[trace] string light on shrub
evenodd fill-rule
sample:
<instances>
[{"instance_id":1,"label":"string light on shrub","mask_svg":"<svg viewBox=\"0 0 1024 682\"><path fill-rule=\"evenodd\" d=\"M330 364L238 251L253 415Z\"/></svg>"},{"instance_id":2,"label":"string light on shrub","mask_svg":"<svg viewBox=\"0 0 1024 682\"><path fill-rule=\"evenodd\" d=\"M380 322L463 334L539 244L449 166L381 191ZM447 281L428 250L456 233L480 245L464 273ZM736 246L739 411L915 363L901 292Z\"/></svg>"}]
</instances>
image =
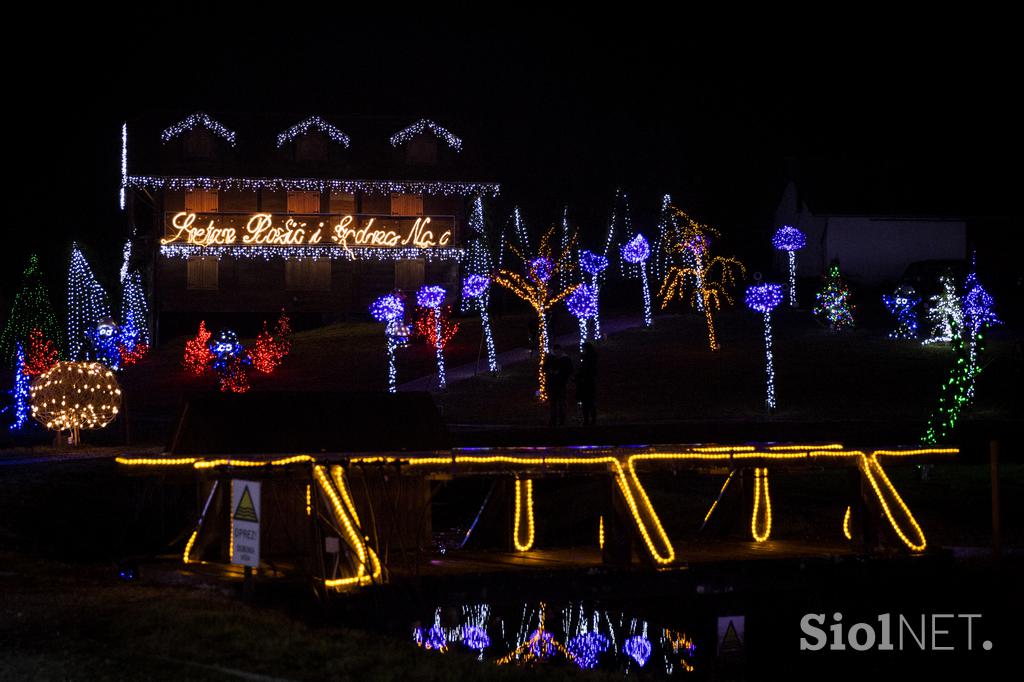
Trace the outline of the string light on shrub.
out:
<instances>
[{"instance_id":1,"label":"string light on shrub","mask_svg":"<svg viewBox=\"0 0 1024 682\"><path fill-rule=\"evenodd\" d=\"M346 148L350 147L350 138L335 126L325 121L321 117L314 115L292 126L277 135L277 147L279 148L312 130L316 130L324 134L330 139Z\"/></svg>"},{"instance_id":2,"label":"string light on shrub","mask_svg":"<svg viewBox=\"0 0 1024 682\"><path fill-rule=\"evenodd\" d=\"M236 146L236 133L232 131L203 112L195 112L179 122L165 129L161 134L161 139L165 144L179 135L199 127L203 127L226 141L232 146Z\"/></svg>"},{"instance_id":3,"label":"string light on shrub","mask_svg":"<svg viewBox=\"0 0 1024 682\"><path fill-rule=\"evenodd\" d=\"M481 324L487 351L488 363L488 368L491 373L496 373L499 369L497 362L488 309L489 301L489 286L491 282L490 277L480 274L470 274L463 281L462 295L464 299L475 301L480 314Z\"/></svg>"},{"instance_id":4,"label":"string light on shrub","mask_svg":"<svg viewBox=\"0 0 1024 682\"><path fill-rule=\"evenodd\" d=\"M51 430L72 432L71 443L77 445L80 441L80 429L99 429L109 424L118 414L121 403L121 391L113 371L98 362L60 362L48 372L37 378L30 387L30 399L33 418Z\"/></svg>"},{"instance_id":5,"label":"string light on shrub","mask_svg":"<svg viewBox=\"0 0 1024 682\"><path fill-rule=\"evenodd\" d=\"M772 310L782 302L783 296L781 285L767 283L748 287L745 300L747 306L753 310L764 315L764 332L766 363L766 403L770 412L776 408L772 345L771 325L770 318Z\"/></svg>"},{"instance_id":6,"label":"string light on shrub","mask_svg":"<svg viewBox=\"0 0 1024 682\"><path fill-rule=\"evenodd\" d=\"M27 348L24 349L24 359L23 370L26 375L32 377L40 375L52 369L57 363L59 359L59 351L53 342L43 336L42 330L35 328L28 334ZM18 343L19 351L24 348Z\"/></svg>"},{"instance_id":7,"label":"string light on shrub","mask_svg":"<svg viewBox=\"0 0 1024 682\"><path fill-rule=\"evenodd\" d=\"M921 301L913 287L905 284L897 287L893 294L882 295L882 301L891 314L896 317L896 327L888 334L891 339L917 339L918 327L917 306Z\"/></svg>"},{"instance_id":8,"label":"string light on shrub","mask_svg":"<svg viewBox=\"0 0 1024 682\"><path fill-rule=\"evenodd\" d=\"M71 260L68 276L68 311L67 324L69 357L73 360L83 360L86 355L84 350L87 331L97 326L100 321L110 317L110 313L106 294L96 279L83 254L77 244L73 244Z\"/></svg>"},{"instance_id":9,"label":"string light on shrub","mask_svg":"<svg viewBox=\"0 0 1024 682\"><path fill-rule=\"evenodd\" d=\"M182 191L209 190L254 192L259 190L276 191L309 191L387 195L392 193L413 194L424 194L430 196L473 196L496 197L500 191L500 185L496 183L456 181L400 181L314 178L265 178L198 176L128 176L127 187L157 191L161 190Z\"/></svg>"},{"instance_id":10,"label":"string light on shrub","mask_svg":"<svg viewBox=\"0 0 1024 682\"><path fill-rule=\"evenodd\" d=\"M261 259L268 261L275 258L290 259L321 259L355 261L370 261L385 262L412 259L424 259L429 262L447 261L462 262L466 251L461 248L433 247L429 248L345 247L335 245L311 246L253 246L245 245L205 246L178 244L160 245L160 254L167 258L176 258L187 259L200 256L220 259L226 256L237 258Z\"/></svg>"},{"instance_id":11,"label":"string light on shrub","mask_svg":"<svg viewBox=\"0 0 1024 682\"><path fill-rule=\"evenodd\" d=\"M930 298L931 304L928 308L926 316L930 323L931 329L930 336L923 340L922 344L949 343L954 337L954 328L963 330L963 311L953 278L950 274L944 273L939 278L941 291Z\"/></svg>"},{"instance_id":12,"label":"string light on shrub","mask_svg":"<svg viewBox=\"0 0 1024 682\"><path fill-rule=\"evenodd\" d=\"M789 286L789 304L792 308L797 306L796 287L796 252L804 247L806 243L806 235L800 230L792 226L784 225L773 234L772 242L775 249L785 251L788 258Z\"/></svg>"},{"instance_id":13,"label":"string light on shrub","mask_svg":"<svg viewBox=\"0 0 1024 682\"><path fill-rule=\"evenodd\" d=\"M25 356L20 341L16 345L16 365L13 385L11 391L14 418L9 428L13 431L21 430L26 424L29 418L30 384L30 375L26 367Z\"/></svg>"},{"instance_id":14,"label":"string light on shrub","mask_svg":"<svg viewBox=\"0 0 1024 682\"><path fill-rule=\"evenodd\" d=\"M457 152L461 151L462 145L462 140L443 127L428 119L421 119L391 136L390 140L390 144L394 147L401 145L418 135L429 132L445 142L451 148Z\"/></svg>"},{"instance_id":15,"label":"string light on shrub","mask_svg":"<svg viewBox=\"0 0 1024 682\"><path fill-rule=\"evenodd\" d=\"M652 323L650 296L647 274L646 262L650 256L650 246L642 234L638 233L621 248L621 256L624 261L638 266L641 278L643 301L643 317L645 326L650 327Z\"/></svg>"},{"instance_id":16,"label":"string light on shrub","mask_svg":"<svg viewBox=\"0 0 1024 682\"><path fill-rule=\"evenodd\" d=\"M600 278L609 265L608 257L583 248L579 253L579 264L582 271L590 275L591 283L595 305L598 309L596 314L593 316L594 324L594 333L593 338L598 341L601 337L601 333L599 309L600 287Z\"/></svg>"},{"instance_id":17,"label":"string light on shrub","mask_svg":"<svg viewBox=\"0 0 1024 682\"><path fill-rule=\"evenodd\" d=\"M577 318L579 327L579 347L581 354L588 337L588 320L596 317L598 308L595 291L592 285L580 284L566 300L566 304L571 314Z\"/></svg>"},{"instance_id":18,"label":"string light on shrub","mask_svg":"<svg viewBox=\"0 0 1024 682\"><path fill-rule=\"evenodd\" d=\"M263 328L257 337L250 355L254 369L264 374L272 374L283 362L290 352L291 344L289 337L291 333L290 319L283 309L272 331L269 329L266 321L263 322Z\"/></svg>"},{"instance_id":19,"label":"string light on shrub","mask_svg":"<svg viewBox=\"0 0 1024 682\"><path fill-rule=\"evenodd\" d=\"M432 309L435 323L435 347L438 372L438 387L443 391L446 387L446 377L441 315L441 306L447 293L443 287L434 285L423 285L417 292L417 302L419 306Z\"/></svg>"},{"instance_id":20,"label":"string light on shrub","mask_svg":"<svg viewBox=\"0 0 1024 682\"><path fill-rule=\"evenodd\" d=\"M556 255L554 242L555 238L555 228L551 227L541 238L537 256L530 257L509 244L509 248L529 267L530 275L525 277L521 274L507 269L499 269L494 279L495 283L507 289L531 306L538 316L538 396L545 401L547 397L544 364L548 351L547 312L558 302L572 293L575 287L553 291L549 286L549 280L563 268L570 267L569 259L575 239L575 235L570 239L569 247ZM542 260L546 265L537 267Z\"/></svg>"},{"instance_id":21,"label":"string light on shrub","mask_svg":"<svg viewBox=\"0 0 1024 682\"><path fill-rule=\"evenodd\" d=\"M834 332L838 332L846 328L854 326L853 307L850 301L851 295L849 288L841 275L838 263L832 263L827 272L822 290L816 294L817 303L812 312L818 318Z\"/></svg>"},{"instance_id":22,"label":"string light on shrub","mask_svg":"<svg viewBox=\"0 0 1024 682\"><path fill-rule=\"evenodd\" d=\"M186 341L183 359L183 367L187 373L196 376L203 374L213 362L213 354L209 346L209 342L212 335L206 328L205 321L201 321L196 336Z\"/></svg>"}]
</instances>

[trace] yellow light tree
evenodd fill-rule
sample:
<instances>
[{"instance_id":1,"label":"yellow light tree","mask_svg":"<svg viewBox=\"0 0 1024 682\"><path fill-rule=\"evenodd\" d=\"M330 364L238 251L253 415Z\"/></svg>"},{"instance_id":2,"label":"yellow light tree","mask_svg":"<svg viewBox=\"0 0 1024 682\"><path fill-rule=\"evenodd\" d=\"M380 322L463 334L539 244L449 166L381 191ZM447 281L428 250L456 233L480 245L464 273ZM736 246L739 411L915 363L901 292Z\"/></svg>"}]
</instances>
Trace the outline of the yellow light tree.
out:
<instances>
[{"instance_id":1,"label":"yellow light tree","mask_svg":"<svg viewBox=\"0 0 1024 682\"><path fill-rule=\"evenodd\" d=\"M710 350L715 351L720 349L715 330L712 309L720 309L723 297L728 304L734 302L728 291L737 284L736 272L741 278L745 277L745 266L735 257L711 256L708 249L710 241L708 235L717 233L714 229L695 221L679 209L674 209L679 219L677 230L667 233L666 238L670 240L668 250L679 264L674 263L669 267L659 293L663 310L673 298L683 299L689 290L690 303L705 314Z\"/></svg>"},{"instance_id":2,"label":"yellow light tree","mask_svg":"<svg viewBox=\"0 0 1024 682\"><path fill-rule=\"evenodd\" d=\"M579 285L573 285L558 291L558 283L562 278L555 277L560 271L573 268L572 250L576 241L575 233L563 246L560 252L555 252L556 232L553 226L541 239L536 257L531 258L519 251L515 245L508 243L508 248L524 262L527 275L505 269L499 269L494 278L495 283L505 288L530 305L538 315L539 328L538 335L538 393L542 401L547 399L544 365L548 348L547 313L553 306L576 290Z\"/></svg>"}]
</instances>

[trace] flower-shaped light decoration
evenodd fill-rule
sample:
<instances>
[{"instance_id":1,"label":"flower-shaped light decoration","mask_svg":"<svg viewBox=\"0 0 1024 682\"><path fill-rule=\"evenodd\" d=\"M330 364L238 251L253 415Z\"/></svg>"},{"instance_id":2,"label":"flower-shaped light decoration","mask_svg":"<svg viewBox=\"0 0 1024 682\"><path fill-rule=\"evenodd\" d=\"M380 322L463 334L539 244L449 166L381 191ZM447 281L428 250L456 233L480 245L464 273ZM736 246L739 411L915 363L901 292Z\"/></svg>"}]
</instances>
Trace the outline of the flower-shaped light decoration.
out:
<instances>
[{"instance_id":1,"label":"flower-shaped light decoration","mask_svg":"<svg viewBox=\"0 0 1024 682\"><path fill-rule=\"evenodd\" d=\"M642 234L639 233L621 248L622 259L630 263L637 264L640 268L642 289L644 324L649 327L652 323L650 296L647 274L646 262L651 252L649 244Z\"/></svg>"},{"instance_id":2,"label":"flower-shaped light decoration","mask_svg":"<svg viewBox=\"0 0 1024 682\"><path fill-rule=\"evenodd\" d=\"M493 373L498 371L498 367L489 316L488 308L489 298L486 294L489 289L491 278L487 276L478 274L471 274L466 276L463 282L462 294L464 299L475 299L480 313L483 332L487 349L489 371Z\"/></svg>"},{"instance_id":3,"label":"flower-shaped light decoration","mask_svg":"<svg viewBox=\"0 0 1024 682\"><path fill-rule=\"evenodd\" d=\"M598 316L598 306L595 285L582 284L566 298L566 304L570 313L578 319L579 327L579 345L581 353L587 338L587 321Z\"/></svg>"},{"instance_id":4,"label":"flower-shaped light decoration","mask_svg":"<svg viewBox=\"0 0 1024 682\"><path fill-rule=\"evenodd\" d=\"M609 263L608 258L603 255L584 249L579 252L579 263L581 268L593 277L600 274L608 267Z\"/></svg>"},{"instance_id":5,"label":"flower-shaped light decoration","mask_svg":"<svg viewBox=\"0 0 1024 682\"><path fill-rule=\"evenodd\" d=\"M386 294L376 299L369 308L371 314L375 320L386 324L387 353L388 369L388 392L393 393L397 392L396 375L397 377L395 351L401 340L399 332L404 318L404 303L401 297L394 294Z\"/></svg>"},{"instance_id":6,"label":"flower-shaped light decoration","mask_svg":"<svg viewBox=\"0 0 1024 682\"><path fill-rule=\"evenodd\" d=\"M806 236L802 231L792 226L784 225L775 232L772 238L774 248L787 252L789 276L789 295L791 307L796 307L796 251L802 249L806 244Z\"/></svg>"},{"instance_id":7,"label":"flower-shaped light decoration","mask_svg":"<svg viewBox=\"0 0 1024 682\"><path fill-rule=\"evenodd\" d=\"M435 348L438 370L438 387L443 390L446 386L446 379L445 360L443 350L443 339L441 317L441 307L447 294L443 287L435 285L424 285L417 290L417 302L419 306L433 309L435 326Z\"/></svg>"},{"instance_id":8,"label":"flower-shaped light decoration","mask_svg":"<svg viewBox=\"0 0 1024 682\"><path fill-rule=\"evenodd\" d=\"M641 635L634 635L626 640L623 647L623 652L635 661L641 668L645 665L651 654L652 648L650 641L645 637Z\"/></svg>"},{"instance_id":9,"label":"flower-shaped light decoration","mask_svg":"<svg viewBox=\"0 0 1024 682\"><path fill-rule=\"evenodd\" d=\"M592 669L597 665L600 655L610 648L609 639L603 634L596 632L585 632L570 639L567 645L567 650L572 656L572 660L582 669Z\"/></svg>"},{"instance_id":10,"label":"flower-shaped light decoration","mask_svg":"<svg viewBox=\"0 0 1024 682\"><path fill-rule=\"evenodd\" d=\"M464 298L477 298L487 291L490 284L490 278L484 275L474 274L467 275L463 282L462 294Z\"/></svg>"},{"instance_id":11,"label":"flower-shaped light decoration","mask_svg":"<svg viewBox=\"0 0 1024 682\"><path fill-rule=\"evenodd\" d=\"M755 311L763 314L765 325L764 333L766 358L766 403L769 410L774 410L776 406L774 386L774 374L772 348L770 315L772 310L783 301L782 285L766 283L759 285L752 286L747 289L745 300L746 305Z\"/></svg>"}]
</instances>

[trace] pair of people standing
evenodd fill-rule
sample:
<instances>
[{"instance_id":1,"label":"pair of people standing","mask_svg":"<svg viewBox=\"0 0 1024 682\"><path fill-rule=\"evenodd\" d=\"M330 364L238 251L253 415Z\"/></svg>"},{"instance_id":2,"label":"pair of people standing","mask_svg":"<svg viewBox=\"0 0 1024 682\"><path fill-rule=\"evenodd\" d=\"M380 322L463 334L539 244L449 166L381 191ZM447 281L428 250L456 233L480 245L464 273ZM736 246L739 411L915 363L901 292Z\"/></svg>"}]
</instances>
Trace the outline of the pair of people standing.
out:
<instances>
[{"instance_id":1,"label":"pair of people standing","mask_svg":"<svg viewBox=\"0 0 1024 682\"><path fill-rule=\"evenodd\" d=\"M576 387L576 398L582 408L584 426L596 424L596 403L597 352L590 342L584 344L579 369L575 371L572 359L562 349L560 345L556 344L551 354L546 357L544 370L546 377L550 414L549 426L564 425L566 420L566 406L569 380L575 379Z\"/></svg>"}]
</instances>

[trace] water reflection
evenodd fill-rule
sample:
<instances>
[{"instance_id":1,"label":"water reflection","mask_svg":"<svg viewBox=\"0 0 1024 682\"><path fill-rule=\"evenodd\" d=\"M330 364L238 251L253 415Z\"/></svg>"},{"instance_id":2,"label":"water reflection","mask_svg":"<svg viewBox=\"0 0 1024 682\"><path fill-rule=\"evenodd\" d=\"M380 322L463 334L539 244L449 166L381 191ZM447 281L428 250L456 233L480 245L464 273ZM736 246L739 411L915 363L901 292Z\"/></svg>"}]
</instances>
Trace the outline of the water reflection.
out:
<instances>
[{"instance_id":1,"label":"water reflection","mask_svg":"<svg viewBox=\"0 0 1024 682\"><path fill-rule=\"evenodd\" d=\"M653 627L648 621L578 601L557 609L540 602L524 604L504 615L487 603L435 608L432 618L413 624L413 639L417 646L437 652L461 651L501 665L573 664L582 669L636 670L641 669L662 672L667 675L693 672L696 644L684 631L666 627Z\"/></svg>"}]
</instances>

